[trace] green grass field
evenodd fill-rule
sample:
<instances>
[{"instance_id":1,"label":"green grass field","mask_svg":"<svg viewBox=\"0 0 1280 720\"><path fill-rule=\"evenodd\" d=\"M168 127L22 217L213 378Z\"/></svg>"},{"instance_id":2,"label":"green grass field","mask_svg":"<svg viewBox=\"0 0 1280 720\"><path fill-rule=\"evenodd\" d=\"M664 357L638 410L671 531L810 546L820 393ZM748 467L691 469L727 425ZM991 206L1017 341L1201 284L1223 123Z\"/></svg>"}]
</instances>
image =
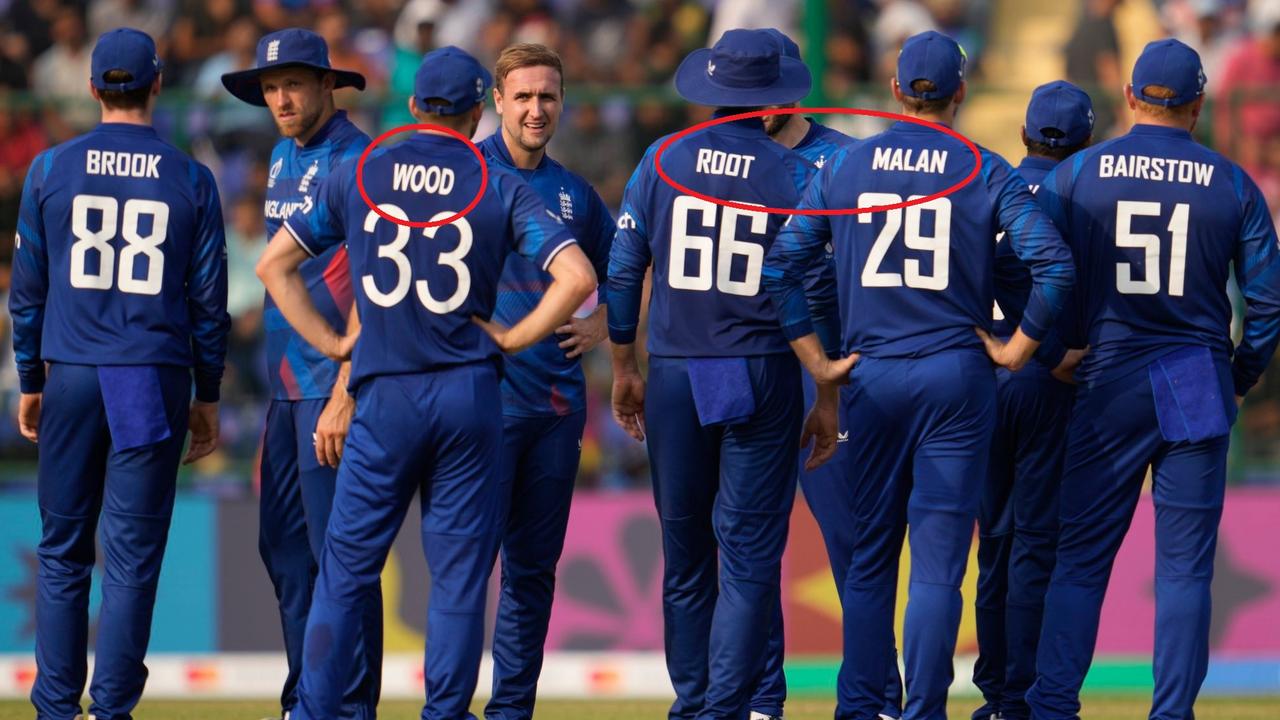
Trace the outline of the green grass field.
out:
<instances>
[{"instance_id":1,"label":"green grass field","mask_svg":"<svg viewBox=\"0 0 1280 720\"><path fill-rule=\"evenodd\" d=\"M545 701L538 704L537 718L548 720L660 720L665 717L667 703L647 701ZM134 712L135 720L259 720L272 711L271 703L266 701L218 702L144 702ZM1280 698L1204 698L1196 705L1197 720L1274 720L1280 717ZM1135 720L1146 717L1150 699L1138 697L1108 696L1086 696L1082 714L1090 720ZM834 703L828 700L798 700L787 703L787 720L826 720L831 717ZM386 702L381 705L379 716L385 720L412 720L419 717L420 704L410 702ZM27 720L34 715L31 706L24 702L0 701L0 720ZM972 699L962 698L952 702L949 715L957 719L967 718L974 708ZM475 711L480 713L481 705L477 704Z\"/></svg>"}]
</instances>

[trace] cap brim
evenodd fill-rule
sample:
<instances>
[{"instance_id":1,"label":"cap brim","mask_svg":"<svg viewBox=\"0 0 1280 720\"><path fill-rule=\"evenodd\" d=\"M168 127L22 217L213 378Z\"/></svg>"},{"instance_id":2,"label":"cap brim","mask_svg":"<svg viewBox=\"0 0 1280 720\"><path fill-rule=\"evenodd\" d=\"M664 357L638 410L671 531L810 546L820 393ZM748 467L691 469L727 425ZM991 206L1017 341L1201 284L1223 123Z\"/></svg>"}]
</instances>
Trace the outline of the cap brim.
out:
<instances>
[{"instance_id":1,"label":"cap brim","mask_svg":"<svg viewBox=\"0 0 1280 720\"><path fill-rule=\"evenodd\" d=\"M682 61L675 74L674 81L677 92L681 97L690 102L711 107L750 107L772 105L783 105L798 101L809 95L812 85L810 72L804 63L789 57L780 56L780 76L767 86L744 88L727 87L716 83L706 76L705 69L712 50L704 48L693 51Z\"/></svg>"},{"instance_id":2,"label":"cap brim","mask_svg":"<svg viewBox=\"0 0 1280 720\"><path fill-rule=\"evenodd\" d=\"M222 84L232 95L246 103L261 107L266 107L266 102L262 92L260 78L266 72L279 69L294 67L305 67L324 72L333 72L336 77L335 88L353 87L362 91L366 88L366 79L360 74L353 71L329 68L302 62L290 62L223 74L221 78Z\"/></svg>"}]
</instances>

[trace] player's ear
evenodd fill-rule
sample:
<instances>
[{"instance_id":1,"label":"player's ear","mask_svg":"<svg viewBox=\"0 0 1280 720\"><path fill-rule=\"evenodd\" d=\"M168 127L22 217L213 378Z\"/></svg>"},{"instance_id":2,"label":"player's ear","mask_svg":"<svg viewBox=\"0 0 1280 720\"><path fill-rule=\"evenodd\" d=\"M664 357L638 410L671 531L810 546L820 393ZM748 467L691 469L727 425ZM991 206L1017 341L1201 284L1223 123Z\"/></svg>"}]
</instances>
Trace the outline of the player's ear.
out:
<instances>
[{"instance_id":1,"label":"player's ear","mask_svg":"<svg viewBox=\"0 0 1280 720\"><path fill-rule=\"evenodd\" d=\"M418 114L418 110L415 99L414 97L410 96L407 100L407 107L411 115L416 121L421 122Z\"/></svg>"},{"instance_id":2,"label":"player's ear","mask_svg":"<svg viewBox=\"0 0 1280 720\"><path fill-rule=\"evenodd\" d=\"M101 100L99 93L97 89L93 84L92 80L88 80L87 83L90 94L93 100L97 101Z\"/></svg>"},{"instance_id":3,"label":"player's ear","mask_svg":"<svg viewBox=\"0 0 1280 720\"><path fill-rule=\"evenodd\" d=\"M901 105L904 101L904 97L896 77L891 77L890 82L891 94L895 101Z\"/></svg>"},{"instance_id":4,"label":"player's ear","mask_svg":"<svg viewBox=\"0 0 1280 720\"><path fill-rule=\"evenodd\" d=\"M1191 124L1188 130L1190 131L1194 131L1202 111L1206 96L1202 95L1192 104L1191 111Z\"/></svg>"},{"instance_id":5,"label":"player's ear","mask_svg":"<svg viewBox=\"0 0 1280 720\"><path fill-rule=\"evenodd\" d=\"M158 73L152 84L150 94L154 97L159 96L162 86L162 81L163 75Z\"/></svg>"},{"instance_id":6,"label":"player's ear","mask_svg":"<svg viewBox=\"0 0 1280 720\"><path fill-rule=\"evenodd\" d=\"M332 72L326 72L321 79L321 87L324 92L332 92L336 87L336 74Z\"/></svg>"},{"instance_id":7,"label":"player's ear","mask_svg":"<svg viewBox=\"0 0 1280 720\"><path fill-rule=\"evenodd\" d=\"M491 90L495 105L496 112L501 116L503 112L502 103L502 94L499 88L495 85Z\"/></svg>"},{"instance_id":8,"label":"player's ear","mask_svg":"<svg viewBox=\"0 0 1280 720\"><path fill-rule=\"evenodd\" d=\"M953 97L953 105L959 105L963 103L967 92L967 81L962 80L956 92Z\"/></svg>"},{"instance_id":9,"label":"player's ear","mask_svg":"<svg viewBox=\"0 0 1280 720\"><path fill-rule=\"evenodd\" d=\"M1135 110L1137 106L1137 101L1133 92L1133 87L1131 83L1125 83L1123 91L1127 107L1132 110Z\"/></svg>"},{"instance_id":10,"label":"player's ear","mask_svg":"<svg viewBox=\"0 0 1280 720\"><path fill-rule=\"evenodd\" d=\"M1028 144L1028 139L1027 135L1025 131L1027 129L1023 125L1020 130L1020 134L1021 140L1025 148Z\"/></svg>"}]
</instances>

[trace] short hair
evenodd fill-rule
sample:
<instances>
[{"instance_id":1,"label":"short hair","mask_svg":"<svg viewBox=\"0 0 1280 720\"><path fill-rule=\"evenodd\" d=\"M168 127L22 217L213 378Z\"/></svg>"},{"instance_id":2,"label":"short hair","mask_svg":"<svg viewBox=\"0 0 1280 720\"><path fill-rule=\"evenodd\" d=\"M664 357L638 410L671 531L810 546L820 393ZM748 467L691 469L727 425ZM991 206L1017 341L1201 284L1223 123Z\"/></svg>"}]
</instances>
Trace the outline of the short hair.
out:
<instances>
[{"instance_id":1,"label":"short hair","mask_svg":"<svg viewBox=\"0 0 1280 720\"><path fill-rule=\"evenodd\" d=\"M456 130L467 127L470 108L460 113L444 114L423 108L421 104L415 98L414 107L415 119L423 123L441 125ZM425 103L434 109L451 108L454 104L443 98L425 98Z\"/></svg>"},{"instance_id":2,"label":"short hair","mask_svg":"<svg viewBox=\"0 0 1280 720\"><path fill-rule=\"evenodd\" d=\"M1134 96L1138 107L1143 113L1159 119L1184 121L1190 119L1195 100L1180 105L1168 106L1143 101L1143 96L1162 99L1171 99L1177 96L1177 92L1170 88L1160 85L1148 84L1139 89L1134 87Z\"/></svg>"},{"instance_id":3,"label":"short hair","mask_svg":"<svg viewBox=\"0 0 1280 720\"><path fill-rule=\"evenodd\" d=\"M107 109L116 110L140 110L145 109L151 93L152 84L131 90L119 90L99 89L98 94L101 101ZM108 83L127 83L134 81L134 76L126 70L114 69L104 73L103 80Z\"/></svg>"},{"instance_id":4,"label":"short hair","mask_svg":"<svg viewBox=\"0 0 1280 720\"><path fill-rule=\"evenodd\" d=\"M953 101L954 93L943 98L925 99L909 95L904 92L902 102L905 107L917 114L937 114L947 109ZM910 88L917 93L930 92L937 92L937 85L928 79L918 79L910 82Z\"/></svg>"},{"instance_id":5,"label":"short hair","mask_svg":"<svg viewBox=\"0 0 1280 720\"><path fill-rule=\"evenodd\" d=\"M507 47L500 54L495 64L494 73L496 87L501 93L507 75L514 70L529 67L536 67L543 66L552 68L559 74L562 94L564 86L564 78L563 65L560 57L555 51L544 45L537 43L518 43Z\"/></svg>"},{"instance_id":6,"label":"short hair","mask_svg":"<svg viewBox=\"0 0 1280 720\"><path fill-rule=\"evenodd\" d=\"M1053 146L1033 140L1023 132L1023 143L1029 155L1048 158L1060 162L1075 153L1087 147L1090 143L1090 138L1086 138L1083 142L1070 146ZM1041 130L1042 134L1051 137L1066 137L1063 133L1055 128L1046 128Z\"/></svg>"}]
</instances>

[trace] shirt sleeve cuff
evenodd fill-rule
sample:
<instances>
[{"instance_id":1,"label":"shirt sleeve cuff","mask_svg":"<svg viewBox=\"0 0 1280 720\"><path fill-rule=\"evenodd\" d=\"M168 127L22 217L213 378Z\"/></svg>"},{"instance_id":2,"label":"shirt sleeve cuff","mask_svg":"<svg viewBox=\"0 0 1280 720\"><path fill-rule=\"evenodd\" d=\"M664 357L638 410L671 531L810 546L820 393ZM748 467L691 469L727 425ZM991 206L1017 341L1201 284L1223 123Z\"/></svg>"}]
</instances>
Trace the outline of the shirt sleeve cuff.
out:
<instances>
[{"instance_id":1,"label":"shirt sleeve cuff","mask_svg":"<svg viewBox=\"0 0 1280 720\"><path fill-rule=\"evenodd\" d=\"M291 225L288 221L284 221L283 227L303 250L311 257L317 257L318 253L314 251L302 237Z\"/></svg>"},{"instance_id":2,"label":"shirt sleeve cuff","mask_svg":"<svg viewBox=\"0 0 1280 720\"><path fill-rule=\"evenodd\" d=\"M631 344L635 342L637 334L636 326L628 329L624 329L609 325L609 332L610 341L614 344Z\"/></svg>"},{"instance_id":3,"label":"shirt sleeve cuff","mask_svg":"<svg viewBox=\"0 0 1280 720\"><path fill-rule=\"evenodd\" d=\"M33 367L19 370L19 380L20 392L23 394L34 394L43 392L46 379L45 370L42 362Z\"/></svg>"},{"instance_id":4,"label":"shirt sleeve cuff","mask_svg":"<svg viewBox=\"0 0 1280 720\"><path fill-rule=\"evenodd\" d=\"M216 403L220 401L220 379L215 379L201 378L197 377L195 384L195 397L197 401L205 403Z\"/></svg>"},{"instance_id":5,"label":"shirt sleeve cuff","mask_svg":"<svg viewBox=\"0 0 1280 720\"><path fill-rule=\"evenodd\" d=\"M572 237L568 237L554 247L546 256L541 268L544 272L548 271L555 257L563 250L569 246L577 244L577 240Z\"/></svg>"},{"instance_id":6,"label":"shirt sleeve cuff","mask_svg":"<svg viewBox=\"0 0 1280 720\"><path fill-rule=\"evenodd\" d=\"M811 334L815 332L812 320L806 316L805 318L789 325L782 325L782 330L784 335L788 341L793 341Z\"/></svg>"},{"instance_id":7,"label":"shirt sleeve cuff","mask_svg":"<svg viewBox=\"0 0 1280 720\"><path fill-rule=\"evenodd\" d=\"M1033 340L1039 341L1043 341L1047 333L1047 329L1043 328L1030 320L1025 313L1018 327L1026 336Z\"/></svg>"}]
</instances>

